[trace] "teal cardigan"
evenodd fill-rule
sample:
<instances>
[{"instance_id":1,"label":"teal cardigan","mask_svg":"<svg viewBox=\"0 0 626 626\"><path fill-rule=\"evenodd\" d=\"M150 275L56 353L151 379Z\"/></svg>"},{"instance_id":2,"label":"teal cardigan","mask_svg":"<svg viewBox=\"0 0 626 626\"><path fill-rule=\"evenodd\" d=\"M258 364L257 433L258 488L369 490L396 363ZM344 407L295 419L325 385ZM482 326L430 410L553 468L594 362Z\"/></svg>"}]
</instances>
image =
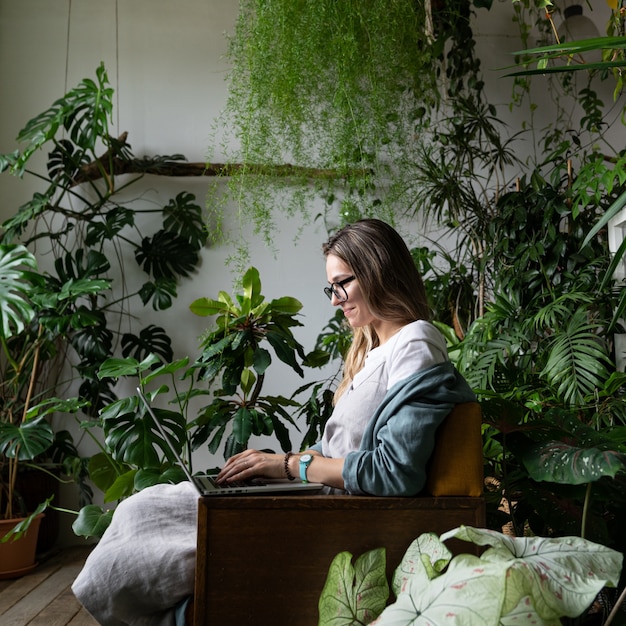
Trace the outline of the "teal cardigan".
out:
<instances>
[{"instance_id":1,"label":"teal cardigan","mask_svg":"<svg viewBox=\"0 0 626 626\"><path fill-rule=\"evenodd\" d=\"M346 491L352 494L386 496L415 496L422 490L426 481L426 466L434 447L436 430L457 403L475 401L476 397L467 383L449 361L419 371L390 388L365 429L359 450L350 453L346 456L342 474ZM321 453L321 442L312 447Z\"/></svg>"}]
</instances>

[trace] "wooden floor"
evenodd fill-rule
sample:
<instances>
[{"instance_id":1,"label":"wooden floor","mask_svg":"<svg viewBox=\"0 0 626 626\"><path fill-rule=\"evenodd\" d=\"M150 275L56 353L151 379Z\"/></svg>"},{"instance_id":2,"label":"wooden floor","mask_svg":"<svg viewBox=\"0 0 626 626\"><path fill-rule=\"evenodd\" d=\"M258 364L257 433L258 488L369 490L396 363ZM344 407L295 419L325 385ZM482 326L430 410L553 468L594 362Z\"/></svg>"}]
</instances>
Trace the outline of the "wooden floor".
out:
<instances>
[{"instance_id":1,"label":"wooden floor","mask_svg":"<svg viewBox=\"0 0 626 626\"><path fill-rule=\"evenodd\" d=\"M7 626L97 626L97 622L83 609L72 593L70 587L80 570L89 551L88 547L83 548L72 548L55 552L40 560L39 566L31 573L15 580L0 580L0 625Z\"/></svg>"}]
</instances>

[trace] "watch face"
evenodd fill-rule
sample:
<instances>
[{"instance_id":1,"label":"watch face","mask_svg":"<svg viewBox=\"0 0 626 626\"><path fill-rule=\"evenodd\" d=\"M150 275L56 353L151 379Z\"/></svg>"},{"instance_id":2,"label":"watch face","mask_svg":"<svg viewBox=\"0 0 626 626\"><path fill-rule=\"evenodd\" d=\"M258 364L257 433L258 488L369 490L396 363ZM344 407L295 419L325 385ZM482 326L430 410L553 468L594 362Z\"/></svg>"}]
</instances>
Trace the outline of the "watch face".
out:
<instances>
[{"instance_id":1,"label":"watch face","mask_svg":"<svg viewBox=\"0 0 626 626\"><path fill-rule=\"evenodd\" d=\"M301 462L307 462L311 461L313 457L312 456L311 454L305 454L300 457Z\"/></svg>"}]
</instances>

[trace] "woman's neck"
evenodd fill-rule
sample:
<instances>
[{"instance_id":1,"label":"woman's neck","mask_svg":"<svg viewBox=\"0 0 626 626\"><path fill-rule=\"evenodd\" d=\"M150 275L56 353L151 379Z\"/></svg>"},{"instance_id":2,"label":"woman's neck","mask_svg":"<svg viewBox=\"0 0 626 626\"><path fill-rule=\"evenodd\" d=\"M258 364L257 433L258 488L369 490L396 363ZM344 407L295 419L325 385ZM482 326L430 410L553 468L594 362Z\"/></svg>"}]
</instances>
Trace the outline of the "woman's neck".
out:
<instances>
[{"instance_id":1,"label":"woman's neck","mask_svg":"<svg viewBox=\"0 0 626 626\"><path fill-rule=\"evenodd\" d=\"M406 326L406 323L381 320L378 323L374 324L374 329L379 341L378 346L383 345L405 326Z\"/></svg>"}]
</instances>

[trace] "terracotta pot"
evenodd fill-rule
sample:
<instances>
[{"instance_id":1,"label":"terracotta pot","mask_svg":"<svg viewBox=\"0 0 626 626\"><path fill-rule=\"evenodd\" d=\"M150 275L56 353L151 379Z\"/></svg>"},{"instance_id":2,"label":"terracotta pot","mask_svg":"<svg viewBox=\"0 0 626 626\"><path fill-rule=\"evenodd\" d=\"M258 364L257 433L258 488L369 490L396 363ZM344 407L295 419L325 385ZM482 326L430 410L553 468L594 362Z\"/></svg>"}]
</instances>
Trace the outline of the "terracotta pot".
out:
<instances>
[{"instance_id":1,"label":"terracotta pot","mask_svg":"<svg viewBox=\"0 0 626 626\"><path fill-rule=\"evenodd\" d=\"M36 549L40 523L44 515L43 513L34 518L27 532L19 539L14 541L10 540L5 543L0 543L0 579L17 578L31 571L37 566L36 560ZM24 518L19 518L8 520L0 520L0 539L6 535L10 530Z\"/></svg>"}]
</instances>

